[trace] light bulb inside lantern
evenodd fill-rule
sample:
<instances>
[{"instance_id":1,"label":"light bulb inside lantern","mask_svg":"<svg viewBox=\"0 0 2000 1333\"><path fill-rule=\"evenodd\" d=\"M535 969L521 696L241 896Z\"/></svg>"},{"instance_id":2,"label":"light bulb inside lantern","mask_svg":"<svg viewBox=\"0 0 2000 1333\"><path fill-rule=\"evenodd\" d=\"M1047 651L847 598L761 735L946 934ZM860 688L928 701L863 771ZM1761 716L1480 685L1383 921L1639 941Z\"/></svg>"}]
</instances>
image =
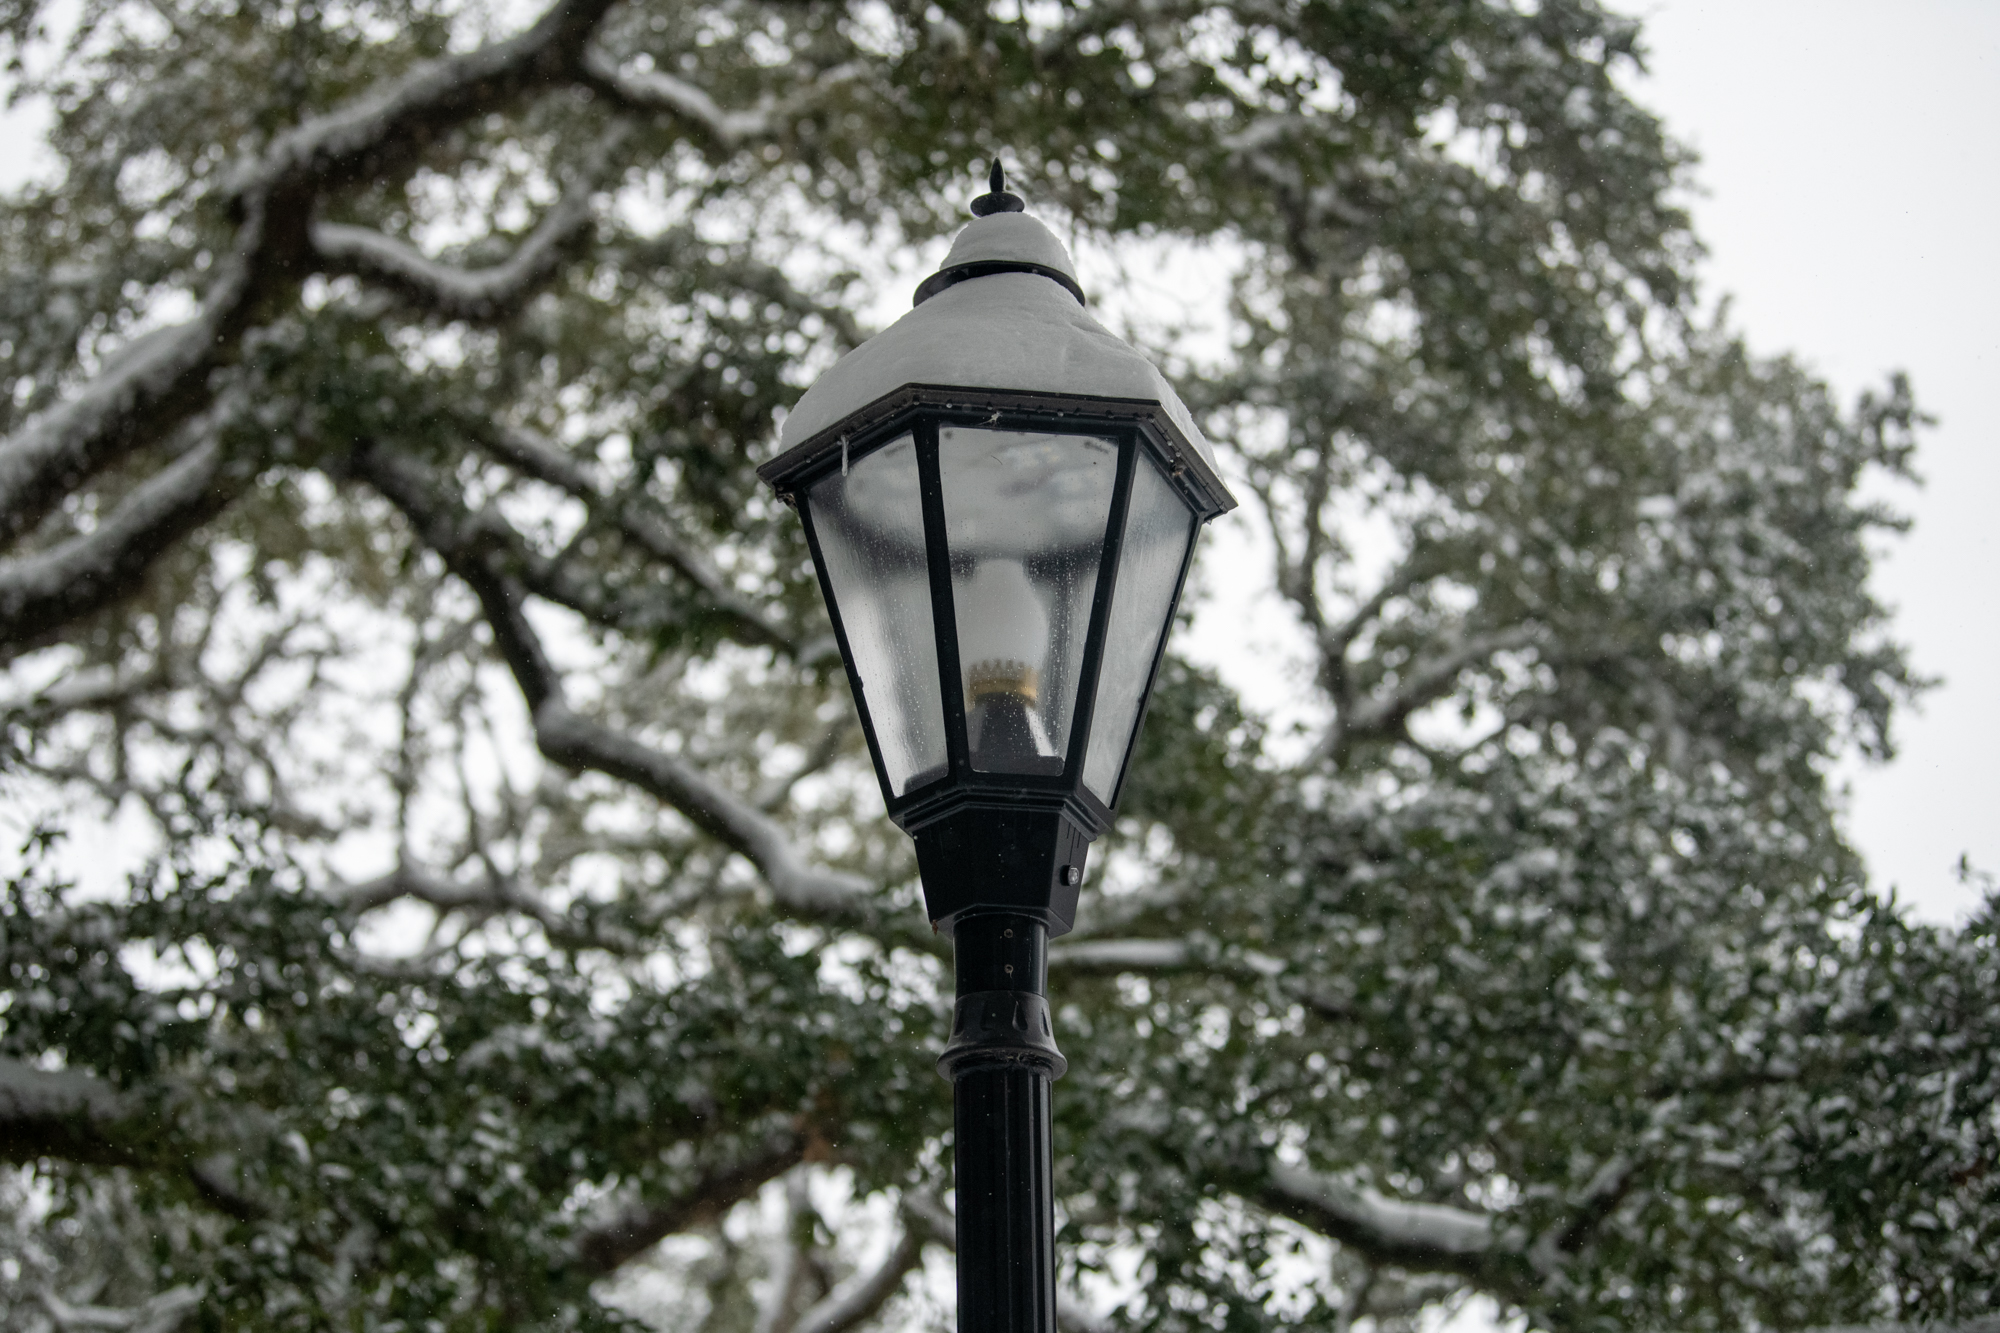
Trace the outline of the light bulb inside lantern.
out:
<instances>
[{"instance_id":1,"label":"light bulb inside lantern","mask_svg":"<svg viewBox=\"0 0 2000 1333\"><path fill-rule=\"evenodd\" d=\"M1062 765L1040 715L1042 673L1049 651L1049 615L1020 560L995 559L982 561L956 591L968 711L968 740L973 768L985 771L1025 773L1060 773Z\"/></svg>"}]
</instances>

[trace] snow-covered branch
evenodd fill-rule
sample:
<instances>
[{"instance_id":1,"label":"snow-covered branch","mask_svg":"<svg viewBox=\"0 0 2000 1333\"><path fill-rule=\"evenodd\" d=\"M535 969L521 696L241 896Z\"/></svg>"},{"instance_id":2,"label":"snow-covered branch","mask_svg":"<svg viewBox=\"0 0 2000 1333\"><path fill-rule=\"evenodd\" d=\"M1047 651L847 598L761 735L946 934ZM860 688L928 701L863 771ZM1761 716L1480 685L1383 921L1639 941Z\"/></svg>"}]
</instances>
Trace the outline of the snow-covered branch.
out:
<instances>
[{"instance_id":1,"label":"snow-covered branch","mask_svg":"<svg viewBox=\"0 0 2000 1333\"><path fill-rule=\"evenodd\" d=\"M807 1143L801 1134L786 1133L772 1136L745 1157L710 1168L674 1197L631 1205L579 1233L572 1247L579 1269L595 1277L609 1274L668 1236L714 1219L803 1160Z\"/></svg>"},{"instance_id":2,"label":"snow-covered branch","mask_svg":"<svg viewBox=\"0 0 2000 1333\"><path fill-rule=\"evenodd\" d=\"M1399 738L1410 715L1450 693L1462 671L1490 660L1499 653L1531 645L1544 637L1538 626L1524 624L1493 632L1467 636L1418 661L1388 691L1356 702L1340 713L1318 748L1318 754L1340 759L1356 740Z\"/></svg>"},{"instance_id":3,"label":"snow-covered branch","mask_svg":"<svg viewBox=\"0 0 2000 1333\"><path fill-rule=\"evenodd\" d=\"M318 200L343 185L391 177L446 130L525 93L577 75L576 64L585 44L614 0L557 0L536 24L513 37L423 64L277 136L265 149L234 167L226 185L240 217L233 245L221 256L194 319L135 340L70 399L37 415L0 442L0 543L10 542L34 526L65 493L137 445L158 439L211 401L210 372L237 357L241 337L276 294L295 285L312 266L308 226Z\"/></svg>"},{"instance_id":4,"label":"snow-covered branch","mask_svg":"<svg viewBox=\"0 0 2000 1333\"><path fill-rule=\"evenodd\" d=\"M598 90L631 111L665 111L704 134L717 150L730 151L748 142L772 138L782 133L794 117L832 90L854 80L863 71L860 65L846 65L801 77L809 91L782 101L770 101L752 110L726 110L709 93L684 80L657 69L635 70L621 68L609 55L593 47L582 56L582 71Z\"/></svg>"},{"instance_id":5,"label":"snow-covered branch","mask_svg":"<svg viewBox=\"0 0 2000 1333\"><path fill-rule=\"evenodd\" d=\"M235 251L221 259L199 314L186 322L150 332L122 348L76 396L36 415L0 442L0 545L12 542L39 522L66 492L142 442L159 438L210 403L209 373L226 358L246 323L248 307L259 293L258 266L264 241L261 212L252 212L239 229Z\"/></svg>"},{"instance_id":6,"label":"snow-covered branch","mask_svg":"<svg viewBox=\"0 0 2000 1333\"><path fill-rule=\"evenodd\" d=\"M594 47L583 54L583 70L600 88L629 108L668 112L695 125L722 148L733 148L746 141L769 135L773 122L769 110L727 111L710 95L696 86L660 70L622 70L610 56Z\"/></svg>"},{"instance_id":7,"label":"snow-covered branch","mask_svg":"<svg viewBox=\"0 0 2000 1333\"><path fill-rule=\"evenodd\" d=\"M682 760L574 712L558 694L550 693L533 711L536 739L543 756L568 768L601 772L647 791L754 864L783 908L806 918L866 926L873 923L868 882L855 875L811 867L778 822Z\"/></svg>"},{"instance_id":8,"label":"snow-covered branch","mask_svg":"<svg viewBox=\"0 0 2000 1333\"><path fill-rule=\"evenodd\" d=\"M900 1290L908 1273L920 1262L924 1246L930 1239L922 1222L906 1220L903 1230L889 1253L875 1269L850 1281L807 1310L793 1327L793 1333L842 1333L866 1321Z\"/></svg>"},{"instance_id":9,"label":"snow-covered branch","mask_svg":"<svg viewBox=\"0 0 2000 1333\"><path fill-rule=\"evenodd\" d=\"M360 883L338 887L328 895L353 912L366 912L402 900L419 901L444 912L516 913L530 917L551 932L565 929L560 914L542 899L502 876L491 874L473 883L460 883L405 862L386 874Z\"/></svg>"},{"instance_id":10,"label":"snow-covered branch","mask_svg":"<svg viewBox=\"0 0 2000 1333\"><path fill-rule=\"evenodd\" d=\"M1429 563L1419 558L1419 553L1413 550L1402 562L1375 590L1340 621L1320 628L1317 647L1330 666L1345 670L1347 654L1355 642L1380 615L1389 602L1409 592L1425 579ZM1342 703L1346 702L1344 696L1336 694Z\"/></svg>"},{"instance_id":11,"label":"snow-covered branch","mask_svg":"<svg viewBox=\"0 0 2000 1333\"><path fill-rule=\"evenodd\" d=\"M1280 976L1286 968L1280 960L1251 950L1222 956L1197 948L1185 940L1116 939L1112 940L1088 940L1051 946L1049 967L1074 975L1113 975L1124 972L1150 973L1197 971L1265 978Z\"/></svg>"},{"instance_id":12,"label":"snow-covered branch","mask_svg":"<svg viewBox=\"0 0 2000 1333\"><path fill-rule=\"evenodd\" d=\"M65 1333L75 1330L101 1330L119 1333L170 1333L183 1326L202 1302L201 1290L192 1286L178 1286L153 1296L138 1306L123 1308L69 1303L52 1292L39 1293L39 1299L55 1329Z\"/></svg>"},{"instance_id":13,"label":"snow-covered branch","mask_svg":"<svg viewBox=\"0 0 2000 1333\"><path fill-rule=\"evenodd\" d=\"M0 1162L30 1162L42 1157L89 1165L151 1166L184 1172L199 1194L220 1210L239 1219L257 1215L260 1207L231 1183L224 1158L194 1152L139 1099L88 1073L72 1070L40 1070L12 1058L0 1057Z\"/></svg>"},{"instance_id":14,"label":"snow-covered branch","mask_svg":"<svg viewBox=\"0 0 2000 1333\"><path fill-rule=\"evenodd\" d=\"M1048 963L1051 970L1076 975L1114 975L1126 972L1153 973L1189 970L1200 965L1196 953L1184 940L1129 939L1125 940L1099 940L1055 944L1050 947Z\"/></svg>"},{"instance_id":15,"label":"snow-covered branch","mask_svg":"<svg viewBox=\"0 0 2000 1333\"><path fill-rule=\"evenodd\" d=\"M868 883L856 876L811 867L778 822L689 763L574 711L565 700L562 681L523 610L529 589L511 573L489 531L453 520L433 505L423 489L376 448L357 451L354 468L409 517L425 541L478 597L500 654L507 663L530 711L539 750L549 761L576 770L600 772L646 791L752 862L785 909L813 919L871 925Z\"/></svg>"},{"instance_id":16,"label":"snow-covered branch","mask_svg":"<svg viewBox=\"0 0 2000 1333\"><path fill-rule=\"evenodd\" d=\"M0 1056L0 1160L19 1162L45 1156L80 1162L128 1165L144 1157L130 1141L137 1109L125 1095L106 1082L82 1072L40 1070L16 1060Z\"/></svg>"},{"instance_id":17,"label":"snow-covered branch","mask_svg":"<svg viewBox=\"0 0 2000 1333\"><path fill-rule=\"evenodd\" d=\"M1449 1272L1476 1279L1490 1291L1524 1296L1534 1288L1518 1274L1519 1261L1487 1215L1446 1205L1399 1200L1296 1165L1271 1162L1252 1196L1259 1204L1354 1249L1375 1262L1416 1271Z\"/></svg>"},{"instance_id":18,"label":"snow-covered branch","mask_svg":"<svg viewBox=\"0 0 2000 1333\"><path fill-rule=\"evenodd\" d=\"M0 698L0 715L46 720L78 712L91 712L119 707L169 684L170 674L155 664L134 670L110 665L91 666L65 675L40 688Z\"/></svg>"},{"instance_id":19,"label":"snow-covered branch","mask_svg":"<svg viewBox=\"0 0 2000 1333\"><path fill-rule=\"evenodd\" d=\"M160 554L227 505L244 479L226 477L223 445L211 438L195 446L130 492L94 530L49 549L0 564L0 644L20 645L63 623L97 610L130 591Z\"/></svg>"},{"instance_id":20,"label":"snow-covered branch","mask_svg":"<svg viewBox=\"0 0 2000 1333\"><path fill-rule=\"evenodd\" d=\"M1615 1153L1602 1164L1582 1190L1568 1201L1567 1215L1548 1228L1529 1249L1529 1259L1538 1271L1547 1274L1554 1273L1586 1244L1595 1231L1609 1218L1628 1194L1637 1175L1639 1164L1633 1157ZM1664 1118L1662 1107L1655 1111L1656 1120Z\"/></svg>"},{"instance_id":21,"label":"snow-covered branch","mask_svg":"<svg viewBox=\"0 0 2000 1333\"><path fill-rule=\"evenodd\" d=\"M1113 976L1123 973L1154 975L1178 973L1198 973L1248 983L1277 982L1279 991L1325 1019L1352 1019L1352 1007L1298 979L1287 977L1287 965L1281 959L1256 951L1203 949L1183 940L1115 939L1062 943L1051 946L1049 956L1050 970L1068 976Z\"/></svg>"},{"instance_id":22,"label":"snow-covered branch","mask_svg":"<svg viewBox=\"0 0 2000 1333\"><path fill-rule=\"evenodd\" d=\"M262 153L234 167L226 187L237 197L282 194L307 181L320 190L379 176L409 160L444 129L469 120L528 90L549 87L574 76L584 47L615 0L554 0L538 21L516 35L460 53L428 61L278 135Z\"/></svg>"},{"instance_id":23,"label":"snow-covered branch","mask_svg":"<svg viewBox=\"0 0 2000 1333\"><path fill-rule=\"evenodd\" d=\"M527 591L601 625L629 632L655 626L666 608L664 594L649 590L623 597L608 592L600 572L589 568L580 572L571 561L543 556L492 506L470 512L461 504L459 492L421 464L369 443L353 452L348 466L416 523L425 543L449 561L457 553L503 571Z\"/></svg>"},{"instance_id":24,"label":"snow-covered branch","mask_svg":"<svg viewBox=\"0 0 2000 1333\"><path fill-rule=\"evenodd\" d=\"M776 647L808 665L819 657L836 651L830 638L811 641L802 647L756 603L737 591L697 544L688 541L655 512L627 497L612 497L559 447L519 428L503 425L474 427L475 442L524 474L572 495L645 554L662 562L693 584L714 607L735 621L748 640Z\"/></svg>"},{"instance_id":25,"label":"snow-covered branch","mask_svg":"<svg viewBox=\"0 0 2000 1333\"><path fill-rule=\"evenodd\" d=\"M488 320L512 312L557 265L567 244L592 220L591 188L585 184L567 191L506 261L483 268L467 270L432 259L408 243L370 228L323 222L311 228L312 245L329 271L347 272L383 284L405 298L448 318Z\"/></svg>"}]
</instances>

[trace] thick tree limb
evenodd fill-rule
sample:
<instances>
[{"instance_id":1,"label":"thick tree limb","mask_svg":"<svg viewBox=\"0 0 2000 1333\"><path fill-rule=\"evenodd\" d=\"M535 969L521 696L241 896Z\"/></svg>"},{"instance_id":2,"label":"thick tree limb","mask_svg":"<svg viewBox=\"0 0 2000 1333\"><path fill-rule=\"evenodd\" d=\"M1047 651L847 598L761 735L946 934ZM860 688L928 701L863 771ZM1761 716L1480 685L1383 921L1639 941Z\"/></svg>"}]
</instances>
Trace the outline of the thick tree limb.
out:
<instances>
[{"instance_id":1,"label":"thick tree limb","mask_svg":"<svg viewBox=\"0 0 2000 1333\"><path fill-rule=\"evenodd\" d=\"M708 93L679 78L657 70L623 70L603 51L593 48L584 53L581 65L586 76L601 90L629 109L666 111L700 129L718 148L731 149L747 140L765 137L770 133L774 122L770 110L726 111Z\"/></svg>"},{"instance_id":2,"label":"thick tree limb","mask_svg":"<svg viewBox=\"0 0 2000 1333\"><path fill-rule=\"evenodd\" d=\"M445 912L456 911L521 913L535 920L551 933L567 929L560 915L543 900L502 876L492 875L473 883L459 883L405 862L387 874L358 884L340 887L329 895L351 910L362 913L404 899L419 901Z\"/></svg>"},{"instance_id":3,"label":"thick tree limb","mask_svg":"<svg viewBox=\"0 0 2000 1333\"><path fill-rule=\"evenodd\" d=\"M555 0L536 23L518 34L468 51L429 61L277 136L260 155L237 165L226 183L231 195L244 198L277 194L308 180L319 192L397 173L444 130L478 116L523 93L575 79L585 45L616 0Z\"/></svg>"},{"instance_id":4,"label":"thick tree limb","mask_svg":"<svg viewBox=\"0 0 2000 1333\"><path fill-rule=\"evenodd\" d=\"M402 171L441 132L552 81L573 77L582 48L614 0L558 0L537 23L517 36L424 64L276 137L264 151L233 169L227 187L241 218L233 247L219 262L195 319L134 341L73 398L38 415L0 442L0 543L10 542L39 522L62 495L133 447L161 437L210 402L209 373L237 356L241 336L276 295L295 286L310 266L307 228L316 200L331 190L363 180L390 178Z\"/></svg>"},{"instance_id":5,"label":"thick tree limb","mask_svg":"<svg viewBox=\"0 0 2000 1333\"><path fill-rule=\"evenodd\" d=\"M575 770L596 771L636 786L677 810L702 830L751 861L784 908L815 919L869 925L869 885L859 877L810 867L777 821L686 762L573 711L563 697L562 683L524 611L527 589L506 571L491 542L441 516L380 449L357 450L355 468L408 516L451 571L473 591L530 711L539 750L550 761Z\"/></svg>"},{"instance_id":6,"label":"thick tree limb","mask_svg":"<svg viewBox=\"0 0 2000 1333\"><path fill-rule=\"evenodd\" d=\"M222 363L249 322L249 308L263 291L264 229L261 210L254 210L240 227L235 252L221 259L199 315L187 322L147 334L124 348L73 398L40 413L0 442L0 544L10 543L37 524L64 493L140 443L161 437L209 403L209 373Z\"/></svg>"},{"instance_id":7,"label":"thick tree limb","mask_svg":"<svg viewBox=\"0 0 2000 1333\"><path fill-rule=\"evenodd\" d=\"M1280 991L1325 1019L1344 1020L1355 1017L1350 1005L1287 976L1285 961L1256 951L1222 951L1198 948L1183 940L1126 939L1122 940L1089 940L1051 946L1048 963L1052 971L1069 976L1114 976L1125 972L1148 975L1199 973L1249 983L1277 981Z\"/></svg>"},{"instance_id":8,"label":"thick tree limb","mask_svg":"<svg viewBox=\"0 0 2000 1333\"><path fill-rule=\"evenodd\" d=\"M487 320L513 312L556 267L569 243L590 223L592 189L582 185L564 194L506 262L471 271L433 260L408 243L370 228L320 222L311 229L312 246L329 271L350 273L383 285L402 297L445 318Z\"/></svg>"},{"instance_id":9,"label":"thick tree limb","mask_svg":"<svg viewBox=\"0 0 2000 1333\"><path fill-rule=\"evenodd\" d=\"M869 1319L900 1290L908 1274L921 1260L923 1248L929 1239L920 1220L913 1224L907 1221L894 1247L874 1270L844 1285L804 1313L794 1327L793 1333L844 1333Z\"/></svg>"},{"instance_id":10,"label":"thick tree limb","mask_svg":"<svg viewBox=\"0 0 2000 1333\"><path fill-rule=\"evenodd\" d=\"M580 1233L574 1244L577 1266L594 1277L608 1274L655 1245L664 1237L715 1219L768 1182L799 1164L806 1152L805 1136L788 1133L771 1137L744 1158L712 1167L675 1198L635 1205Z\"/></svg>"},{"instance_id":11,"label":"thick tree limb","mask_svg":"<svg viewBox=\"0 0 2000 1333\"><path fill-rule=\"evenodd\" d=\"M1397 1200L1301 1167L1272 1161L1248 1194L1256 1203L1354 1249L1373 1262L1415 1271L1452 1273L1475 1280L1486 1289L1514 1300L1534 1296L1539 1285L1522 1274L1523 1263L1486 1215L1445 1205Z\"/></svg>"},{"instance_id":12,"label":"thick tree limb","mask_svg":"<svg viewBox=\"0 0 2000 1333\"><path fill-rule=\"evenodd\" d=\"M1412 713L1450 694L1461 672L1488 661L1501 652L1532 645L1544 636L1535 625L1516 625L1500 631L1468 636L1417 662L1386 692L1354 703L1337 714L1334 724L1316 749L1316 755L1341 760L1356 741L1397 739Z\"/></svg>"},{"instance_id":13,"label":"thick tree limb","mask_svg":"<svg viewBox=\"0 0 2000 1333\"><path fill-rule=\"evenodd\" d=\"M697 544L688 541L657 515L627 497L610 497L565 451L518 428L494 425L474 427L474 437L481 447L528 476L571 494L641 551L673 569L695 587L719 611L736 623L746 639L779 649L805 663L809 653L821 655L835 651L830 639L806 645L804 650L753 601L737 591Z\"/></svg>"},{"instance_id":14,"label":"thick tree limb","mask_svg":"<svg viewBox=\"0 0 2000 1333\"><path fill-rule=\"evenodd\" d=\"M1281 976L1285 969L1283 961L1251 950L1219 958L1182 940L1125 939L1121 940L1088 940L1050 947L1049 967L1074 975L1114 975L1124 972L1161 972L1195 971L1265 978Z\"/></svg>"},{"instance_id":15,"label":"thick tree limb","mask_svg":"<svg viewBox=\"0 0 2000 1333\"><path fill-rule=\"evenodd\" d=\"M7 1057L0 1057L0 1161L29 1162L45 1157L82 1164L151 1167L184 1172L198 1193L217 1209L240 1219L257 1215L261 1209L228 1181L225 1159L191 1152L186 1142L176 1142L170 1127L157 1122L140 1100L92 1075L72 1070L44 1071Z\"/></svg>"},{"instance_id":16,"label":"thick tree limb","mask_svg":"<svg viewBox=\"0 0 2000 1333\"><path fill-rule=\"evenodd\" d=\"M473 513L462 508L455 493L421 464L371 444L355 449L349 466L415 523L426 544L450 561L457 554L503 573L528 592L573 611L598 624L628 632L644 629L659 603L657 597L638 602L614 601L606 596L601 578L587 572L580 576L565 560L543 556L491 506Z\"/></svg>"},{"instance_id":17,"label":"thick tree limb","mask_svg":"<svg viewBox=\"0 0 2000 1333\"><path fill-rule=\"evenodd\" d=\"M19 646L72 619L95 612L130 592L161 553L222 510L247 482L247 477L226 475L224 448L212 437L196 445L132 491L94 530L45 551L0 563L0 645Z\"/></svg>"},{"instance_id":18,"label":"thick tree limb","mask_svg":"<svg viewBox=\"0 0 2000 1333\"><path fill-rule=\"evenodd\" d=\"M126 1309L92 1305L72 1305L50 1292L40 1293L39 1298L56 1330L114 1330L123 1333L171 1333L182 1326L200 1305L202 1297L200 1289L192 1286L179 1286L157 1294L138 1306Z\"/></svg>"},{"instance_id":19,"label":"thick tree limb","mask_svg":"<svg viewBox=\"0 0 2000 1333\"><path fill-rule=\"evenodd\" d=\"M873 921L866 903L870 885L857 876L810 867L780 825L747 802L677 758L573 712L557 695L550 695L532 711L538 746L549 760L570 768L597 771L633 784L669 805L756 866L781 906L812 919L866 925Z\"/></svg>"},{"instance_id":20,"label":"thick tree limb","mask_svg":"<svg viewBox=\"0 0 2000 1333\"><path fill-rule=\"evenodd\" d=\"M126 1095L102 1080L77 1071L41 1071L14 1059L0 1057L0 1160L22 1162L45 1156L87 1164L128 1165L144 1162L149 1155L135 1139L143 1134L133 1126L140 1109Z\"/></svg>"},{"instance_id":21,"label":"thick tree limb","mask_svg":"<svg viewBox=\"0 0 2000 1333\"><path fill-rule=\"evenodd\" d=\"M66 675L39 689L0 698L0 714L48 720L76 712L93 712L122 706L170 684L172 676L157 663L136 671L107 665L87 668Z\"/></svg>"},{"instance_id":22,"label":"thick tree limb","mask_svg":"<svg viewBox=\"0 0 2000 1333\"><path fill-rule=\"evenodd\" d=\"M809 90L788 100L768 102L753 111L725 110L708 92L661 70L623 70L603 51L593 48L582 54L582 74L597 90L627 110L666 111L704 135L715 150L727 152L750 142L772 138L782 133L794 117L831 90L854 80L864 68L856 63L802 76Z\"/></svg>"}]
</instances>

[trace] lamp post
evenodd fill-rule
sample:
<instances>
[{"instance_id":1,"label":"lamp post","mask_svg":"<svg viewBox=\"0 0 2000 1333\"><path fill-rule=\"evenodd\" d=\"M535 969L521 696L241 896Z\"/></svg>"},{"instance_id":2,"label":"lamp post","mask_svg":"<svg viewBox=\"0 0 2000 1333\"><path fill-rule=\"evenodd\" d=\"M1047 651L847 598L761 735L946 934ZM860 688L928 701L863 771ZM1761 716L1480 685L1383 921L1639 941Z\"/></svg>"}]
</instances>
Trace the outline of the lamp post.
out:
<instances>
[{"instance_id":1,"label":"lamp post","mask_svg":"<svg viewBox=\"0 0 2000 1333\"><path fill-rule=\"evenodd\" d=\"M1047 941L1072 929L1089 844L1109 826L1201 523L1234 507L1204 436L1155 366L1088 315L1066 248L1007 191L999 162L941 269L918 287L912 312L838 361L802 398L783 426L780 454L759 475L800 511L890 817L914 838L929 919L954 940L957 994L952 1030L938 1067L954 1083L959 1333L1054 1333L1055 1323L1049 1084L1064 1072L1046 996Z\"/></svg>"}]
</instances>

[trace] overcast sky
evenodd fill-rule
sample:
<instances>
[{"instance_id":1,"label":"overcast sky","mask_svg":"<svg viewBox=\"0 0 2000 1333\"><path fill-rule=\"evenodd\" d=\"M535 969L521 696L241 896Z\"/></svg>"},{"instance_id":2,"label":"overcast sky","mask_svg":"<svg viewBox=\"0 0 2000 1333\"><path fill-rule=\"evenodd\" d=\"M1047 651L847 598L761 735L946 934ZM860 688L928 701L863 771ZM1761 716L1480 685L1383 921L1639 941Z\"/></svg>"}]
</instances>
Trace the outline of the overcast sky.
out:
<instances>
[{"instance_id":1,"label":"overcast sky","mask_svg":"<svg viewBox=\"0 0 2000 1333\"><path fill-rule=\"evenodd\" d=\"M1918 461L1926 486L1887 492L1916 522L1878 567L1876 591L1897 608L1897 626L1921 670L1945 680L1899 728L1900 756L1885 769L1852 768L1851 830L1881 887L1892 885L1927 919L1958 920L1978 898L1954 879L1958 856L2000 873L2000 545L1994 534L2000 487L2000 179L1989 130L2000 121L2000 3L1984 0L1658 0L1630 10L1646 18L1652 74L1637 90L1703 158L1695 217L1710 251L1706 290L1734 295L1733 317L1759 351L1793 350L1849 398L1896 368L1910 372L1919 401L1940 421L1922 440Z\"/></svg>"},{"instance_id":2,"label":"overcast sky","mask_svg":"<svg viewBox=\"0 0 2000 1333\"><path fill-rule=\"evenodd\" d=\"M1760 352L1792 351L1828 378L1846 400L1903 368L1939 424L1924 437L1919 463L1928 485L1885 493L1916 520L1912 535L1890 545L1876 582L1921 670L1944 681L1899 728L1901 756L1887 767L1844 769L1853 791L1850 826L1881 887L1893 885L1926 919L1959 920L1978 897L1952 874L1959 855L2000 873L2000 615L2000 545L1993 536L1995 499L2000 497L2000 385L2000 267L1991 238L2000 234L2000 183L1988 130L2000 120L2000 2L1977 0L1633 0L1647 27L1652 74L1633 86L1703 158L1694 215L1711 252L1704 283L1710 299L1731 294L1734 320ZM33 112L0 117L0 184L17 180L31 161Z\"/></svg>"}]
</instances>

